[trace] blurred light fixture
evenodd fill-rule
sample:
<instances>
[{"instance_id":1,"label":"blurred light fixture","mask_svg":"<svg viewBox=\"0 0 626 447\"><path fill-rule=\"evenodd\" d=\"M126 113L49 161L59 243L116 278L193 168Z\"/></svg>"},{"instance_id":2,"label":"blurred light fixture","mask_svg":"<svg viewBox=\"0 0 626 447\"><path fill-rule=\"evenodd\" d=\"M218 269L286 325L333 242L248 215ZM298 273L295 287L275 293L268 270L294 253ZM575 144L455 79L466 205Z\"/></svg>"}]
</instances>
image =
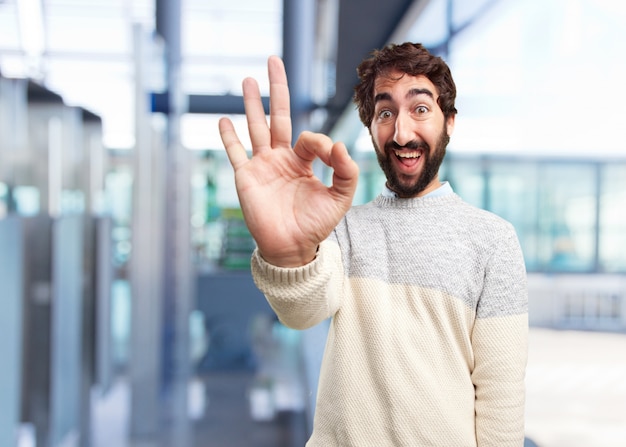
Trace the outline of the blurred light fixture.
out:
<instances>
[{"instance_id":1,"label":"blurred light fixture","mask_svg":"<svg viewBox=\"0 0 626 447\"><path fill-rule=\"evenodd\" d=\"M45 35L43 9L42 0L17 0L18 15L18 19L22 48L26 55L27 61L31 67L37 70L40 68L41 60L45 50Z\"/></svg>"}]
</instances>

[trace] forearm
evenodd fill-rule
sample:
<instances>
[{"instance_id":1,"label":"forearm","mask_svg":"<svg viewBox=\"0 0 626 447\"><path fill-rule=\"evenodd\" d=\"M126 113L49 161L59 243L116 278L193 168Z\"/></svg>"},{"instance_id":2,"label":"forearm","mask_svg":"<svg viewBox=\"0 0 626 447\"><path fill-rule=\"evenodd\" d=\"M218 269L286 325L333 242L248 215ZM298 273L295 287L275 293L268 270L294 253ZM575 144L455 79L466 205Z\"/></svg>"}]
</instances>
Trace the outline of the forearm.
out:
<instances>
[{"instance_id":1,"label":"forearm","mask_svg":"<svg viewBox=\"0 0 626 447\"><path fill-rule=\"evenodd\" d=\"M282 323L289 327L297 329L305 329L315 325L332 315L339 305L337 292L343 275L343 270L341 266L341 257L338 246L331 242L323 242L314 260L304 266L292 268L279 267L269 263L261 257L258 251L253 254L251 266L254 280L257 286L264 294L270 305Z\"/></svg>"},{"instance_id":2,"label":"forearm","mask_svg":"<svg viewBox=\"0 0 626 447\"><path fill-rule=\"evenodd\" d=\"M522 447L524 440L525 371L527 359L528 314L510 316L493 318L477 319L472 336L475 364L471 377L475 387L476 434L478 447Z\"/></svg>"}]
</instances>

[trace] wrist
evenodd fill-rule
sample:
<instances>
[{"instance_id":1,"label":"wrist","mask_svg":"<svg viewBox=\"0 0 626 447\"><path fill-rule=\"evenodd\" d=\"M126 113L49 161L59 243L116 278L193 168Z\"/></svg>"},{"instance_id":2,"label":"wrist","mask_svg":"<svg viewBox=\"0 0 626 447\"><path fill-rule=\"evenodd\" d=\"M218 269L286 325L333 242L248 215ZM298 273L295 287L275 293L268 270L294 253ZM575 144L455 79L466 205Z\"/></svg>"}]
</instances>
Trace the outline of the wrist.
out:
<instances>
[{"instance_id":1,"label":"wrist","mask_svg":"<svg viewBox=\"0 0 626 447\"><path fill-rule=\"evenodd\" d=\"M296 268L301 267L310 263L316 259L319 246L312 251L305 251L293 254L273 255L269 255L258 249L259 256L266 262L276 267L285 268Z\"/></svg>"}]
</instances>

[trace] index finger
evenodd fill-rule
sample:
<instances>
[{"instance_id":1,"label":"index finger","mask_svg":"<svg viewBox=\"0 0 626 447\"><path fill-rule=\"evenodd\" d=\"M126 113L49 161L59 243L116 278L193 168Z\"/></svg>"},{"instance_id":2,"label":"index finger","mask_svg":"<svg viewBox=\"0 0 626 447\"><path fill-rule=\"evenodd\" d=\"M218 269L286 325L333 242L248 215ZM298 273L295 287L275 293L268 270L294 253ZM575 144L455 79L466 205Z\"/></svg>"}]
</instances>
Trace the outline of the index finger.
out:
<instances>
[{"instance_id":1,"label":"index finger","mask_svg":"<svg viewBox=\"0 0 626 447\"><path fill-rule=\"evenodd\" d=\"M248 157L245 149L241 143L236 133L233 125L230 119L224 117L220 119L218 124L220 136L225 148L230 162L234 169L236 170L248 161Z\"/></svg>"},{"instance_id":2,"label":"index finger","mask_svg":"<svg viewBox=\"0 0 626 447\"><path fill-rule=\"evenodd\" d=\"M270 118L271 144L272 148L281 147L291 148L292 138L292 126L290 112L290 97L286 72L283 61L277 56L271 56L268 60L268 71L270 86Z\"/></svg>"}]
</instances>

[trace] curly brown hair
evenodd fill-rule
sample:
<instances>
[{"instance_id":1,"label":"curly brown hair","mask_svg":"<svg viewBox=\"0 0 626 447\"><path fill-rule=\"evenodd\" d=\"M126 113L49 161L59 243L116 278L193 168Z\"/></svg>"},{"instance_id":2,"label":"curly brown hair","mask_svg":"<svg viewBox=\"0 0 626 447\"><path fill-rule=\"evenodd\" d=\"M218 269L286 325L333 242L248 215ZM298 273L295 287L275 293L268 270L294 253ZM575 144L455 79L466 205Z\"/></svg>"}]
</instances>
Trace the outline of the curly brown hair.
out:
<instances>
[{"instance_id":1,"label":"curly brown hair","mask_svg":"<svg viewBox=\"0 0 626 447\"><path fill-rule=\"evenodd\" d=\"M392 71L397 70L413 76L424 75L437 87L439 96L437 101L446 119L458 112L455 106L456 88L448 65L439 57L432 55L422 44L408 42L401 44L390 44L381 49L373 51L368 59L363 60L357 68L357 72L360 82L355 86L353 99L358 109L360 119L369 130L374 114L374 88L376 79Z\"/></svg>"}]
</instances>

